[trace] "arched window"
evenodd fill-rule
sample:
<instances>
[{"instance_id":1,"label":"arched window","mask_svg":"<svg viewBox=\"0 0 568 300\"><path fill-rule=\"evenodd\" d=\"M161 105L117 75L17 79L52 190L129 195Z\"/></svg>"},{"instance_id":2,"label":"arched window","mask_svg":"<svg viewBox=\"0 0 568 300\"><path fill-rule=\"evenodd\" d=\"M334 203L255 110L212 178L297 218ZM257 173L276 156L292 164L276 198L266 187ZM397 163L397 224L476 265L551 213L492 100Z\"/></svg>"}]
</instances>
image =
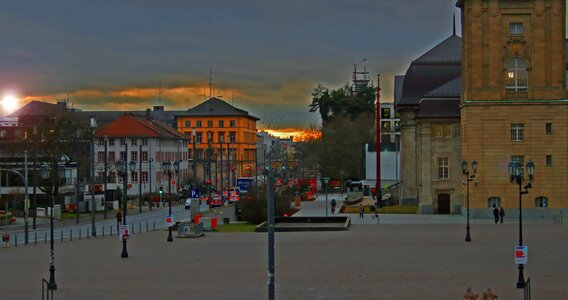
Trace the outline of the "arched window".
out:
<instances>
[{"instance_id":1,"label":"arched window","mask_svg":"<svg viewBox=\"0 0 568 300\"><path fill-rule=\"evenodd\" d=\"M548 207L548 198L543 196L535 198L535 207L540 208L538 207L544 208Z\"/></svg>"},{"instance_id":2,"label":"arched window","mask_svg":"<svg viewBox=\"0 0 568 300\"><path fill-rule=\"evenodd\" d=\"M491 208L496 207L500 207L501 205L501 198L499 197L491 197L489 198L488 199L488 207Z\"/></svg>"},{"instance_id":3,"label":"arched window","mask_svg":"<svg viewBox=\"0 0 568 300\"><path fill-rule=\"evenodd\" d=\"M518 57L514 57L507 61L505 77L505 84L506 90L511 91L526 91L528 88L528 80L527 63L522 58Z\"/></svg>"}]
</instances>

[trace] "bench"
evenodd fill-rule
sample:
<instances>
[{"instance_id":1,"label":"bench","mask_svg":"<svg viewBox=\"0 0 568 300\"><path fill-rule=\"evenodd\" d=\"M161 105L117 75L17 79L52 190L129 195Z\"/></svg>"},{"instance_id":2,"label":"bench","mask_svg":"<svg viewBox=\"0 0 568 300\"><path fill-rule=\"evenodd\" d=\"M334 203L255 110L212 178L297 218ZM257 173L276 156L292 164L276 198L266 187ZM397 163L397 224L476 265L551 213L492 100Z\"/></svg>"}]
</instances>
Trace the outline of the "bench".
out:
<instances>
[{"instance_id":1,"label":"bench","mask_svg":"<svg viewBox=\"0 0 568 300\"><path fill-rule=\"evenodd\" d=\"M198 238L204 236L203 223L199 222L198 224L194 224L189 222L183 222L178 224L178 238Z\"/></svg>"}]
</instances>

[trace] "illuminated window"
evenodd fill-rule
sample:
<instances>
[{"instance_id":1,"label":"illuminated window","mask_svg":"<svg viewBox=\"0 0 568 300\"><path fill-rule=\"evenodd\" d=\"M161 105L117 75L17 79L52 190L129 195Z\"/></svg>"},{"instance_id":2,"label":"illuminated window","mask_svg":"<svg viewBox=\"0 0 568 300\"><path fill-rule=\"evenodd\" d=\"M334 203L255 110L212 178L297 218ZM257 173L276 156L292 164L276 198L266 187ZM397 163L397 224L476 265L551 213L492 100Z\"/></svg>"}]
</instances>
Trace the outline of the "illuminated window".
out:
<instances>
[{"instance_id":1,"label":"illuminated window","mask_svg":"<svg viewBox=\"0 0 568 300\"><path fill-rule=\"evenodd\" d=\"M518 57L514 57L507 61L506 70L505 87L507 91L526 91L528 88L528 79L527 64L522 58Z\"/></svg>"},{"instance_id":2,"label":"illuminated window","mask_svg":"<svg viewBox=\"0 0 568 300\"><path fill-rule=\"evenodd\" d=\"M435 125L434 128L434 136L437 137L442 137L443 135L443 126L441 125Z\"/></svg>"}]
</instances>

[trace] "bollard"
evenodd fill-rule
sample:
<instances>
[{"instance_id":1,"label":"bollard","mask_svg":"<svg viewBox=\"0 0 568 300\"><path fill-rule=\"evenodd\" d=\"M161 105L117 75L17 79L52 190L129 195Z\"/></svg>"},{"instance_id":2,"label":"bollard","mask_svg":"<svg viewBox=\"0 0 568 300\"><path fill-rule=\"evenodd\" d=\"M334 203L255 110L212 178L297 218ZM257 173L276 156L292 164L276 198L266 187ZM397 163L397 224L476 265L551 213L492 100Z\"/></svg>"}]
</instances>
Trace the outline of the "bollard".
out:
<instances>
[{"instance_id":1,"label":"bollard","mask_svg":"<svg viewBox=\"0 0 568 300\"><path fill-rule=\"evenodd\" d=\"M112 236L112 230L113 226L111 224L110 226L110 236Z\"/></svg>"},{"instance_id":2,"label":"bollard","mask_svg":"<svg viewBox=\"0 0 568 300\"><path fill-rule=\"evenodd\" d=\"M102 235L104 238L105 235L104 224L102 227Z\"/></svg>"},{"instance_id":3,"label":"bollard","mask_svg":"<svg viewBox=\"0 0 568 300\"><path fill-rule=\"evenodd\" d=\"M153 231L155 231L156 230L155 225L155 221L153 221Z\"/></svg>"},{"instance_id":4,"label":"bollard","mask_svg":"<svg viewBox=\"0 0 568 300\"><path fill-rule=\"evenodd\" d=\"M87 232L86 235L87 239L91 238L89 236L89 228L87 228Z\"/></svg>"},{"instance_id":5,"label":"bollard","mask_svg":"<svg viewBox=\"0 0 568 300\"><path fill-rule=\"evenodd\" d=\"M60 239L62 243L63 241L63 233L61 229L60 233L60 237L62 237Z\"/></svg>"},{"instance_id":6,"label":"bollard","mask_svg":"<svg viewBox=\"0 0 568 300\"><path fill-rule=\"evenodd\" d=\"M44 244L48 243L47 242L47 232L45 232L44 239Z\"/></svg>"},{"instance_id":7,"label":"bollard","mask_svg":"<svg viewBox=\"0 0 568 300\"><path fill-rule=\"evenodd\" d=\"M146 220L146 232L148 232L148 227L149 229L148 224L148 223Z\"/></svg>"},{"instance_id":8,"label":"bollard","mask_svg":"<svg viewBox=\"0 0 568 300\"><path fill-rule=\"evenodd\" d=\"M80 227L79 229L79 240L83 239L82 238L82 231Z\"/></svg>"},{"instance_id":9,"label":"bollard","mask_svg":"<svg viewBox=\"0 0 568 300\"><path fill-rule=\"evenodd\" d=\"M130 230L133 235L135 232L134 233L135 229L134 223L133 223L130 225L131 229L132 230Z\"/></svg>"},{"instance_id":10,"label":"bollard","mask_svg":"<svg viewBox=\"0 0 568 300\"><path fill-rule=\"evenodd\" d=\"M69 240L72 241L72 228L70 229Z\"/></svg>"},{"instance_id":11,"label":"bollard","mask_svg":"<svg viewBox=\"0 0 568 300\"><path fill-rule=\"evenodd\" d=\"M139 223L139 233L143 232L142 231L141 223Z\"/></svg>"},{"instance_id":12,"label":"bollard","mask_svg":"<svg viewBox=\"0 0 568 300\"><path fill-rule=\"evenodd\" d=\"M35 245L37 245L37 231L34 231L35 241Z\"/></svg>"}]
</instances>

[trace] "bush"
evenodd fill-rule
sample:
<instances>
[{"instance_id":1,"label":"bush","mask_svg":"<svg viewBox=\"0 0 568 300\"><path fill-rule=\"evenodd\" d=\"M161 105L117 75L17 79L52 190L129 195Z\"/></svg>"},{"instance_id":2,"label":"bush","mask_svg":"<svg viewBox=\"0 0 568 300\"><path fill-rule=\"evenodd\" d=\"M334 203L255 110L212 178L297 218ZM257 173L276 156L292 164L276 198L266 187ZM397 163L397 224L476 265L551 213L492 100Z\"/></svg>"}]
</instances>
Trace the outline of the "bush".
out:
<instances>
[{"instance_id":1,"label":"bush","mask_svg":"<svg viewBox=\"0 0 568 300\"><path fill-rule=\"evenodd\" d=\"M253 189L249 190L247 194L242 196L239 202L239 209L241 212L241 220L257 224L259 224L267 219L268 211L268 193L265 191L261 191L254 187ZM293 201L293 193L283 191L282 193L275 193L275 216L281 216L290 210L290 202Z\"/></svg>"}]
</instances>

